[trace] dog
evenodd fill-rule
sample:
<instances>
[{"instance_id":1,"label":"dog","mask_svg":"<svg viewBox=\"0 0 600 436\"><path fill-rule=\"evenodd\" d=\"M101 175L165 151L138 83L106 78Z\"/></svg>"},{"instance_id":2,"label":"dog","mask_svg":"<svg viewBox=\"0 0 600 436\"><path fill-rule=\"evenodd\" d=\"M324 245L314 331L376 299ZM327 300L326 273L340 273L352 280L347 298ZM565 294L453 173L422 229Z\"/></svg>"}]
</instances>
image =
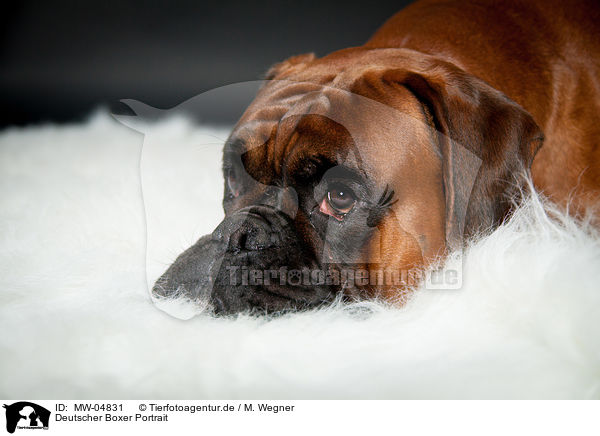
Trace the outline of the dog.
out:
<instances>
[{"instance_id":1,"label":"dog","mask_svg":"<svg viewBox=\"0 0 600 436\"><path fill-rule=\"evenodd\" d=\"M267 81L236 125L224 147L223 161L225 218L217 228L179 256L152 288L157 298L180 296L205 301L216 314L231 314L243 311L277 312L316 307L336 299L381 298L401 305L411 293L410 277L423 280L418 273L472 237L490 231L508 217L532 178L535 189L578 216L597 205L600 194L600 9L594 1L563 2L556 0L458 1L420 0L390 18L364 46L340 50L318 59L312 54L294 56L270 68ZM374 281L372 271L409 271L394 283Z\"/></svg>"}]
</instances>

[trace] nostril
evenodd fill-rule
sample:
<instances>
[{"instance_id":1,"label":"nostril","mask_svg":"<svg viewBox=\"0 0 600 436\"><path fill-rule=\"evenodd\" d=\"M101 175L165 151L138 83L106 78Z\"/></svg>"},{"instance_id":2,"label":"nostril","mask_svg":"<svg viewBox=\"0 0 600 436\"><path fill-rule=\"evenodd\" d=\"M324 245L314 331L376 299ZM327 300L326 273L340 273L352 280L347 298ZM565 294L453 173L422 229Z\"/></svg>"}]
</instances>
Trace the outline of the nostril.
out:
<instances>
[{"instance_id":1,"label":"nostril","mask_svg":"<svg viewBox=\"0 0 600 436\"><path fill-rule=\"evenodd\" d=\"M276 212L264 207L256 207L243 209L228 217L216 228L212 235L212 240L218 242L230 252L245 251L258 251L283 245L284 235L288 230L288 225L287 218Z\"/></svg>"},{"instance_id":2,"label":"nostril","mask_svg":"<svg viewBox=\"0 0 600 436\"><path fill-rule=\"evenodd\" d=\"M230 234L229 241L229 248L233 250L239 250L244 249L246 245L247 237L246 229L240 228Z\"/></svg>"},{"instance_id":3,"label":"nostril","mask_svg":"<svg viewBox=\"0 0 600 436\"><path fill-rule=\"evenodd\" d=\"M252 227L248 228L244 226L231 234L229 241L229 247L233 250L239 250L258 251L267 248L272 245L271 236L263 227Z\"/></svg>"},{"instance_id":4,"label":"nostril","mask_svg":"<svg viewBox=\"0 0 600 436\"><path fill-rule=\"evenodd\" d=\"M240 248L247 248L248 236L248 234L247 233L244 233L240 234L237 245Z\"/></svg>"}]
</instances>

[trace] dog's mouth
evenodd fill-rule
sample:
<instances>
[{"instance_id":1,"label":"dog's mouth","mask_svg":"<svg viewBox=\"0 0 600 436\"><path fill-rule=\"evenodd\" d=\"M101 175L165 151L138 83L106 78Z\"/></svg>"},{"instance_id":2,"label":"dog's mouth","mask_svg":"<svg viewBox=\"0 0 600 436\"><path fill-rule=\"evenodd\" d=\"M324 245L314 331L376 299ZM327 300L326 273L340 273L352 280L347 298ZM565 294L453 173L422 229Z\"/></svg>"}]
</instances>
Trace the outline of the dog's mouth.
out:
<instances>
[{"instance_id":1,"label":"dog's mouth","mask_svg":"<svg viewBox=\"0 0 600 436\"><path fill-rule=\"evenodd\" d=\"M289 217L272 207L260 205L243 209L226 218L211 235L206 235L181 255L155 283L152 292L155 297L164 298L181 297L206 304L213 313L227 315L241 312L276 313L313 308L331 301L337 293L337 287L327 282L322 274L314 273L321 270L313 255L304 250L295 233Z\"/></svg>"}]
</instances>

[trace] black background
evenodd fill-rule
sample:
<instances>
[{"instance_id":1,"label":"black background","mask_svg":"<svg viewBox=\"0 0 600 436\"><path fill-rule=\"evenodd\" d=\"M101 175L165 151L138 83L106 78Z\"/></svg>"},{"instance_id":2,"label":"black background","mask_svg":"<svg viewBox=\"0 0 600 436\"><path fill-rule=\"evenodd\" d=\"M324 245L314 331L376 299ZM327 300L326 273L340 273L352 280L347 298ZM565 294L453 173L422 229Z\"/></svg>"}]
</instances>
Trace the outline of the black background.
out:
<instances>
[{"instance_id":1,"label":"black background","mask_svg":"<svg viewBox=\"0 0 600 436\"><path fill-rule=\"evenodd\" d=\"M107 105L114 111L123 111L118 99L132 98L160 108L168 108L211 88L241 81L260 79L269 66L292 55L309 52L323 55L335 50L364 43L386 19L406 5L410 1L348 2L302 1L244 1L226 0L216 3L205 3L201 1L147 2L136 0L75 2L59 1L24 1L15 6L4 6L0 51L0 94L2 98L1 126L46 121L62 122L80 120L98 105Z\"/></svg>"}]
</instances>

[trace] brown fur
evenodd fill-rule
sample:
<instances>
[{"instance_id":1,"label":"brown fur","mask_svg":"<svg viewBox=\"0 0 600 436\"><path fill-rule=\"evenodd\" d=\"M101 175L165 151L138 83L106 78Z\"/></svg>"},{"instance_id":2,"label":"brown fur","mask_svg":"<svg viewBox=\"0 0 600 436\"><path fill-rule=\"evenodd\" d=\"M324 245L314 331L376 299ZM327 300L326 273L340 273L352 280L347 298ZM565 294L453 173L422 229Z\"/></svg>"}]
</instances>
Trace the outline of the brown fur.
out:
<instances>
[{"instance_id":1,"label":"brown fur","mask_svg":"<svg viewBox=\"0 0 600 436\"><path fill-rule=\"evenodd\" d=\"M420 0L391 18L363 47L344 49L319 59L312 54L296 56L271 68L266 78L276 80L264 87L242 118L233 134L246 140L245 166L249 174L262 184L231 207L234 211L258 199L270 183L280 183L290 174L299 174L311 155L328 155L332 160L353 159L352 149L358 150L362 165L383 185L390 185L398 199L355 261L403 269L425 265L458 244L462 238L495 227L509 214L513 200L525 185L525 176L531 168L535 187L563 206L571 200L574 213L581 213L598 202L600 191L600 48L600 9L594 2L526 1L454 1ZM295 220L307 246L316 245L317 236L309 225L307 215L301 211ZM359 95L395 110L356 110L353 95ZM466 158L465 150L480 163L473 174L473 161ZM394 290L383 290L387 298L398 297ZM350 134L338 125L355 129Z\"/></svg>"},{"instance_id":2,"label":"brown fur","mask_svg":"<svg viewBox=\"0 0 600 436\"><path fill-rule=\"evenodd\" d=\"M564 206L571 199L577 213L598 203L600 185L600 37L600 4L595 1L526 0L492 1L452 1L422 0L411 5L390 19L367 43L364 47L404 47L433 55L457 66L502 92L530 113L545 135L544 145L538 153L532 167L532 172L536 188Z\"/></svg>"}]
</instances>

